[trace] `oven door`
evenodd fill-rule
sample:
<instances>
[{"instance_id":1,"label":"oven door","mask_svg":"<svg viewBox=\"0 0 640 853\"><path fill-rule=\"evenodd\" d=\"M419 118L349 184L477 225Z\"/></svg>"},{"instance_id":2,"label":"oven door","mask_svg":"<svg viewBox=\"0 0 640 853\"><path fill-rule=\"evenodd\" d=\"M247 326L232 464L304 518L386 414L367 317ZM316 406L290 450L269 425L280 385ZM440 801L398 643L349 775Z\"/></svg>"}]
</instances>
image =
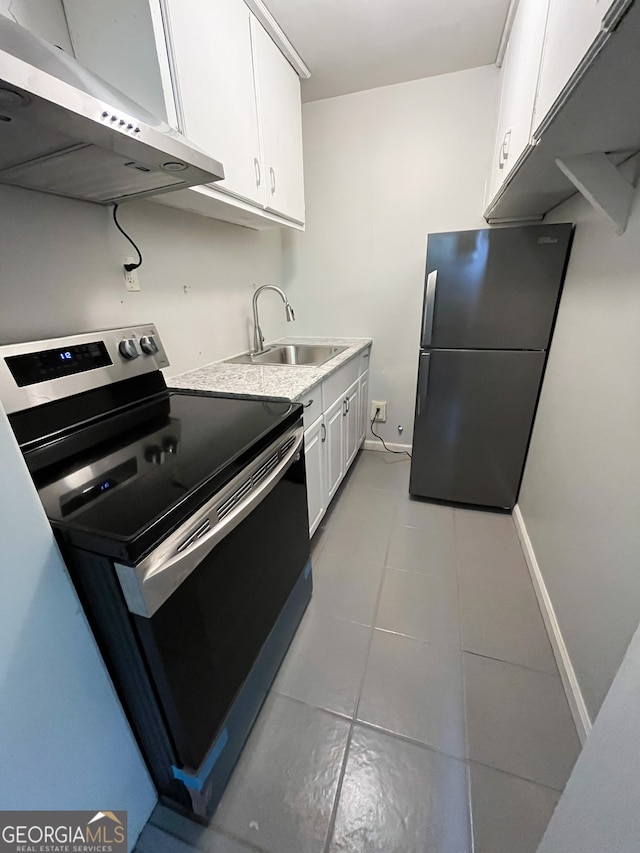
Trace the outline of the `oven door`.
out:
<instances>
[{"instance_id":1,"label":"oven door","mask_svg":"<svg viewBox=\"0 0 640 853\"><path fill-rule=\"evenodd\" d=\"M135 626L179 760L187 773L197 774L208 760L229 710L238 697L295 586L304 576L310 592L308 523L302 429L299 425L268 448L239 476L153 554L137 567L115 566Z\"/></svg>"}]
</instances>

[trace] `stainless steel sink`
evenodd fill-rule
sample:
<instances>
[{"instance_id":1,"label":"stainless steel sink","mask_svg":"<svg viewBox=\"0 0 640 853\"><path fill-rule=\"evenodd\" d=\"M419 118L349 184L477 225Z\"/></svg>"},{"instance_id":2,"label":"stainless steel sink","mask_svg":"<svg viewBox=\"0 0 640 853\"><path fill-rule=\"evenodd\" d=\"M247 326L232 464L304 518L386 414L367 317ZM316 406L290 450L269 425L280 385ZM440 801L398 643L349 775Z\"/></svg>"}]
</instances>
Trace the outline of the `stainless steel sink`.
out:
<instances>
[{"instance_id":1,"label":"stainless steel sink","mask_svg":"<svg viewBox=\"0 0 640 853\"><path fill-rule=\"evenodd\" d=\"M323 364L346 349L346 346L313 345L301 344L293 344L291 345L278 345L265 348L264 352L256 353L248 352L226 360L226 363L255 364L282 365L309 366L317 367Z\"/></svg>"}]
</instances>

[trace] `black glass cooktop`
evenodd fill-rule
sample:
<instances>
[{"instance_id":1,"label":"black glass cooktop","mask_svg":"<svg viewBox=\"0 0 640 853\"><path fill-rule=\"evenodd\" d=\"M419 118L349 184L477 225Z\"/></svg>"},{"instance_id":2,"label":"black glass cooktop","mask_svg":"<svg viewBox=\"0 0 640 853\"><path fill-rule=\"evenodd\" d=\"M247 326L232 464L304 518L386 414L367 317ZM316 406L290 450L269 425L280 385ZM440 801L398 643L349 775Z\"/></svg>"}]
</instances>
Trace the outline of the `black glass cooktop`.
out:
<instances>
[{"instance_id":1,"label":"black glass cooktop","mask_svg":"<svg viewBox=\"0 0 640 853\"><path fill-rule=\"evenodd\" d=\"M100 442L87 448L86 436L80 431L64 440L66 458L32 474L50 521L63 538L79 546L128 562L136 562L241 470L247 463L300 418L300 407L285 402L253 401L177 392L171 392L147 406L144 421L123 431L119 418L109 420L106 438L104 425L99 434Z\"/></svg>"}]
</instances>

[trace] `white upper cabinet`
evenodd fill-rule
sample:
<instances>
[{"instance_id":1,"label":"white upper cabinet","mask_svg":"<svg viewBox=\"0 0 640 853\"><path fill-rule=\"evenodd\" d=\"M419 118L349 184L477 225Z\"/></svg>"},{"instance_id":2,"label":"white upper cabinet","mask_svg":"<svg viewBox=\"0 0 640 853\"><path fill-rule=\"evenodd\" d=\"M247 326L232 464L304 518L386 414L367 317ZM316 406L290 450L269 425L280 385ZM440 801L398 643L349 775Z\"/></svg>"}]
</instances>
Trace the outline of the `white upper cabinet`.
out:
<instances>
[{"instance_id":1,"label":"white upper cabinet","mask_svg":"<svg viewBox=\"0 0 640 853\"><path fill-rule=\"evenodd\" d=\"M488 200L493 198L522 153L530 142L532 119L544 39L549 0L520 0L504 60L502 71L502 87L500 109L495 145L489 184Z\"/></svg>"},{"instance_id":2,"label":"white upper cabinet","mask_svg":"<svg viewBox=\"0 0 640 853\"><path fill-rule=\"evenodd\" d=\"M304 225L301 106L299 73L309 72L259 0L251 0L250 5L265 23L266 30L243 0L63 0L72 43L80 61L156 115L161 116L203 150L224 164L225 181L178 191L158 202L257 229L286 224L299 229Z\"/></svg>"},{"instance_id":3,"label":"white upper cabinet","mask_svg":"<svg viewBox=\"0 0 640 853\"><path fill-rule=\"evenodd\" d=\"M256 96L261 125L265 191L265 206L270 210L302 223L304 219L304 201L300 81L297 74L258 21L252 15L252 27L255 69Z\"/></svg>"},{"instance_id":4,"label":"white upper cabinet","mask_svg":"<svg viewBox=\"0 0 640 853\"><path fill-rule=\"evenodd\" d=\"M208 3L197 0L165 0L168 36L173 56L177 89L178 108L182 116L183 130L188 139L204 150L216 156L224 165L225 181L215 183L217 188L262 205L263 193L260 178L260 143L254 86L250 23L251 14L242 0L218 0Z\"/></svg>"},{"instance_id":5,"label":"white upper cabinet","mask_svg":"<svg viewBox=\"0 0 640 853\"><path fill-rule=\"evenodd\" d=\"M638 132L637 81L640 70L640 0L520 0L505 58L502 93L494 156L487 186L488 200L484 215L489 223L540 219L551 209L580 189L595 206L614 197L629 195L612 170L628 151L637 150L640 140ZM588 187L584 184L584 157L589 157ZM618 228L623 227L624 215L618 210L614 219ZM610 168L604 155L611 156Z\"/></svg>"},{"instance_id":6,"label":"white upper cabinet","mask_svg":"<svg viewBox=\"0 0 640 853\"><path fill-rule=\"evenodd\" d=\"M533 127L534 133L551 109L554 103L601 31L603 17L616 0L552 0L550 2L538 92L535 104Z\"/></svg>"}]
</instances>

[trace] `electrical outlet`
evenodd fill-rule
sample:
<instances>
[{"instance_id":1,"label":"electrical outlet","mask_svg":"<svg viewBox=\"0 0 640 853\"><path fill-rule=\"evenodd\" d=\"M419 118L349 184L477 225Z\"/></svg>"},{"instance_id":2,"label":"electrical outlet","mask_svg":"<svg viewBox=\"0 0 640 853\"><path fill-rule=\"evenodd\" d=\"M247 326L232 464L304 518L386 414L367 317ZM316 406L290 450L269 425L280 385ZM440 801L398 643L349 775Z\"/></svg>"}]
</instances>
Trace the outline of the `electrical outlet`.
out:
<instances>
[{"instance_id":1,"label":"electrical outlet","mask_svg":"<svg viewBox=\"0 0 640 853\"><path fill-rule=\"evenodd\" d=\"M386 408L387 404L386 401L371 401L371 420L378 422L386 422ZM376 414L377 409L381 410Z\"/></svg>"},{"instance_id":2,"label":"electrical outlet","mask_svg":"<svg viewBox=\"0 0 640 853\"><path fill-rule=\"evenodd\" d=\"M123 268L126 289L129 291L140 291L140 287L138 279L137 270L129 271ZM132 264L136 262L136 259L132 257L125 257L123 260L123 264Z\"/></svg>"}]
</instances>

